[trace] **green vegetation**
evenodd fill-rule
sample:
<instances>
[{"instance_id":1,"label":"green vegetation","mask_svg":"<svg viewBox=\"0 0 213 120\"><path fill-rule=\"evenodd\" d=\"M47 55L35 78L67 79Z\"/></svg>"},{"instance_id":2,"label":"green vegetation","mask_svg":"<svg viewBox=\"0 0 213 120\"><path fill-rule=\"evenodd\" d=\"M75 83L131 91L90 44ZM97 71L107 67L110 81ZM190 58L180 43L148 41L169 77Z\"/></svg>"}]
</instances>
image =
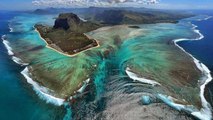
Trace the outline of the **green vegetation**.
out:
<instances>
[{"instance_id":1,"label":"green vegetation","mask_svg":"<svg viewBox=\"0 0 213 120\"><path fill-rule=\"evenodd\" d=\"M80 19L77 15L71 13L68 13L64 14L60 14L58 18L56 19L55 24L53 27L43 26L45 25L38 25L40 24L35 25L36 28L44 39L45 39L49 46L61 52L67 53L67 54L71 55L86 49L97 46L98 45L96 41L93 39L88 38L84 33L94 30L100 27L100 25L90 22L85 22Z\"/></svg>"},{"instance_id":2,"label":"green vegetation","mask_svg":"<svg viewBox=\"0 0 213 120\"><path fill-rule=\"evenodd\" d=\"M99 21L103 24L110 24L114 25L121 24L143 24L160 23L175 23L179 20L187 17L191 17L193 15L187 14L174 13L160 12L155 11L151 12L138 12L122 10L106 10L103 12L98 14L97 13L93 19L97 21Z\"/></svg>"},{"instance_id":3,"label":"green vegetation","mask_svg":"<svg viewBox=\"0 0 213 120\"><path fill-rule=\"evenodd\" d=\"M170 13L155 11L150 12L146 11L138 12L138 11L116 10L118 9L106 9L104 10L100 8L100 12L91 12L91 10L89 9L95 9L93 8L88 8L88 12L85 11L85 13L88 13L87 16L90 16L89 20L84 20L79 18L76 14L72 13L61 13L55 21L55 23L53 27L46 26L42 25L37 25L35 26L41 35L41 37L45 39L49 46L59 51L67 54L72 55L92 47L94 47L98 45L97 41L93 39L88 38L84 33L86 33L94 30L104 26L110 25L133 24L144 24L157 23L166 22L175 23L180 19L192 16L188 14L180 14ZM139 28L136 26L129 26L135 28ZM97 10L99 8L95 8Z\"/></svg>"}]
</instances>

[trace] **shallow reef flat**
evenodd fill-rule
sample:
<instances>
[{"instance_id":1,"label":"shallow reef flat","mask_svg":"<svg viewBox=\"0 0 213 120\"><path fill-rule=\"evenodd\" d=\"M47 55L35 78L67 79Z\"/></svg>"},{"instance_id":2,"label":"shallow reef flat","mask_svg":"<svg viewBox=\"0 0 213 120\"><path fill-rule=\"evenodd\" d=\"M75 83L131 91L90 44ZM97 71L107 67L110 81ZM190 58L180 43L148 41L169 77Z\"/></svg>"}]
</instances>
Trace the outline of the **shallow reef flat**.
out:
<instances>
[{"instance_id":1,"label":"shallow reef flat","mask_svg":"<svg viewBox=\"0 0 213 120\"><path fill-rule=\"evenodd\" d=\"M181 38L196 38L197 34L193 32L191 24L187 23L179 23L175 24L169 23L142 25L138 25L137 28L126 25L122 25L107 27L103 27L85 34L97 40L100 46L81 52L75 56L71 57L66 56L46 47L45 42L40 37L33 27L40 20L48 20L53 16L46 16L48 18L43 18L44 16L32 16L36 19L31 19L29 16L25 18L16 18L20 22L19 26L21 29L18 36L14 34L7 35L15 55L21 58L24 62L29 63L28 67L30 72L30 77L41 86L48 88L44 92L56 97L68 100L73 95L84 92L82 86L86 84L94 84L95 88L95 97L98 98L104 94L104 82L110 82L111 73L115 70L118 70L117 78L124 78L132 81L131 84L137 83L144 90L140 92L151 94L161 99L162 95L171 96L173 102L185 105L192 105L199 109L202 107L201 101L199 96L200 92L198 80L201 80L202 74L196 66L192 58L176 46L175 45L173 40ZM116 81L112 85L117 83Z\"/></svg>"},{"instance_id":2,"label":"shallow reef flat","mask_svg":"<svg viewBox=\"0 0 213 120\"><path fill-rule=\"evenodd\" d=\"M99 29L91 33L94 38L101 40L100 45L103 41L105 46L105 40L110 47L105 47L110 49L107 51L113 51L110 58L125 75L125 71L129 71L133 73L139 78L143 78L149 80L154 81L158 83L157 85L151 87L151 90L149 90L152 94L156 94L160 93L179 99L174 101L181 104L190 105L194 105L199 108L201 107L201 103L199 95L199 89L198 80L200 80L203 74L199 70L190 56L185 53L174 44L174 39L183 38L193 38L197 35L186 25L174 24L155 24L151 25L140 25L140 29L127 28L127 26L123 26L107 27ZM114 43L117 43L118 35L121 40L119 45ZM141 81L134 79L139 82L145 82ZM146 82L147 85L150 81Z\"/></svg>"}]
</instances>

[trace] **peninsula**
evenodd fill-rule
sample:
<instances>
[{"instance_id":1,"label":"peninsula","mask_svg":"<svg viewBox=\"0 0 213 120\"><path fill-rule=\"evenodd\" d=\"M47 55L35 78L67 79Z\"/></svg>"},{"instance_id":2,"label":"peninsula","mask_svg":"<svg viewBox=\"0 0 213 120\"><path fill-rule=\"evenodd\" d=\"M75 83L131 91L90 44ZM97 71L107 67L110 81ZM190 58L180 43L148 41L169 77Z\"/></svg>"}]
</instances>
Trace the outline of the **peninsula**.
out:
<instances>
[{"instance_id":1,"label":"peninsula","mask_svg":"<svg viewBox=\"0 0 213 120\"><path fill-rule=\"evenodd\" d=\"M162 23L174 23L183 18L190 17L193 15L185 14L174 14L162 12L156 12L148 13L123 10L117 10L111 9L113 10L105 10L102 12L93 13L89 12L86 16L90 15L91 17L86 20L81 18L77 15L73 13L63 13L59 14L58 18L56 18L54 26L48 26L40 24L36 24L35 26L36 30L40 33L40 35L46 43L48 47L59 52L68 56L72 56L75 55L80 52L91 48L99 46L98 41L90 37L86 34L84 33L87 33L97 29L105 26L120 25L126 24L131 25L135 25L129 27L138 28L137 24L141 24Z\"/></svg>"}]
</instances>

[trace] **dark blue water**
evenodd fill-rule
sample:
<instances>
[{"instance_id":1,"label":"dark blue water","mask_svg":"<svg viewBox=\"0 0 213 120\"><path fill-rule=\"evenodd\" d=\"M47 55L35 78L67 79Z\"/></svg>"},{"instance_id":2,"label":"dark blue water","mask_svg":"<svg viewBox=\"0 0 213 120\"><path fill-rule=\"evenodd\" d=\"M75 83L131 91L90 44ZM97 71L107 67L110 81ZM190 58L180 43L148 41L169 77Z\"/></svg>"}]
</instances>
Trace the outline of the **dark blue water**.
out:
<instances>
[{"instance_id":1,"label":"dark blue water","mask_svg":"<svg viewBox=\"0 0 213 120\"><path fill-rule=\"evenodd\" d=\"M26 81L20 73L24 68L19 65L18 65L12 61L10 56L8 56L7 52L1 40L0 45L0 109L1 107L0 114L0 120L58 120L63 119L65 113L65 109L62 107L57 107L53 105L45 103L45 101L39 99L38 97L32 89L32 87L27 84ZM10 12L0 12L0 36L4 35L9 33L8 24L8 20L12 19L15 16L20 13Z\"/></svg>"},{"instance_id":2,"label":"dark blue water","mask_svg":"<svg viewBox=\"0 0 213 120\"><path fill-rule=\"evenodd\" d=\"M196 29L199 29L201 33L205 36L204 39L196 41L186 41L178 43L184 48L184 49L193 54L196 58L200 60L206 65L210 68L209 69L213 70L213 20L212 18L204 21L197 21L191 22L199 27Z\"/></svg>"},{"instance_id":3,"label":"dark blue water","mask_svg":"<svg viewBox=\"0 0 213 120\"><path fill-rule=\"evenodd\" d=\"M207 66L213 74L213 18L209 18L211 19L200 21L193 21L192 23L196 25L198 30L204 35L204 38L202 40L194 41L184 41L177 43L180 45L188 52L190 53ZM207 89L210 93L210 97L211 97L209 100L213 106L213 82L210 82L208 85ZM210 15L208 16L213 16L213 11L196 11L196 13L201 14Z\"/></svg>"}]
</instances>

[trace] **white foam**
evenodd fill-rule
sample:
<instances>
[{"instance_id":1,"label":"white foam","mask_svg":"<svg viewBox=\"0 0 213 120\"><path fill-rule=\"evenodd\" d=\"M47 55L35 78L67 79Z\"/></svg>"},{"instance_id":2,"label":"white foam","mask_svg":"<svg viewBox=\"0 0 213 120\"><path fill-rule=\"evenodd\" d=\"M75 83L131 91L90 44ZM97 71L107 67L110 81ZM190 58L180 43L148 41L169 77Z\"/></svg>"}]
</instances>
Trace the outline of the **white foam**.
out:
<instances>
[{"instance_id":1,"label":"white foam","mask_svg":"<svg viewBox=\"0 0 213 120\"><path fill-rule=\"evenodd\" d=\"M167 96L162 94L157 94L157 97L163 101L165 103L171 107L172 107L180 111L181 110L185 108L185 106L181 104L178 104L173 102L173 98L171 96Z\"/></svg>"},{"instance_id":2,"label":"white foam","mask_svg":"<svg viewBox=\"0 0 213 120\"><path fill-rule=\"evenodd\" d=\"M87 85L90 81L90 78L86 79L88 80L85 80L82 86L78 91L77 89L77 92L82 93L83 93Z\"/></svg>"},{"instance_id":3,"label":"white foam","mask_svg":"<svg viewBox=\"0 0 213 120\"><path fill-rule=\"evenodd\" d=\"M87 22L87 20L81 17L78 18L84 22Z\"/></svg>"},{"instance_id":4,"label":"white foam","mask_svg":"<svg viewBox=\"0 0 213 120\"><path fill-rule=\"evenodd\" d=\"M212 80L212 75L211 77L210 70L202 63L200 63L200 67L203 68L200 70L202 70L204 74L207 78L204 84L201 85L200 88L201 89L200 94L201 99L203 108L198 112L193 112L192 115L196 116L201 119L204 120L211 120L212 118L211 108L210 105L205 98L204 94L205 90L205 86Z\"/></svg>"},{"instance_id":5,"label":"white foam","mask_svg":"<svg viewBox=\"0 0 213 120\"><path fill-rule=\"evenodd\" d=\"M65 100L60 98L57 98L51 95L47 94L48 92L48 88L43 87L39 85L39 84L34 81L29 77L30 75L28 68L26 67L21 73L26 79L28 83L32 85L34 89L41 99L45 100L47 103L51 103L58 106L64 105L63 104ZM8 55L11 55L14 62L23 66L28 65L28 63L24 63L20 58L13 56L14 54L12 51L12 47L11 49L9 41L6 40L6 35L3 35L2 37L3 43L5 46L8 52Z\"/></svg>"},{"instance_id":6,"label":"white foam","mask_svg":"<svg viewBox=\"0 0 213 120\"><path fill-rule=\"evenodd\" d=\"M14 30L11 26L11 21L8 25L9 29L9 32L14 32Z\"/></svg>"},{"instance_id":7,"label":"white foam","mask_svg":"<svg viewBox=\"0 0 213 120\"><path fill-rule=\"evenodd\" d=\"M3 44L4 44L8 52L8 55L14 55L13 51L12 53L12 48L10 46L9 40L8 42L5 37L7 36L5 35L3 35L1 39L3 40Z\"/></svg>"},{"instance_id":8,"label":"white foam","mask_svg":"<svg viewBox=\"0 0 213 120\"><path fill-rule=\"evenodd\" d=\"M13 28L11 27L9 27L10 31L8 32L14 32Z\"/></svg>"},{"instance_id":9,"label":"white foam","mask_svg":"<svg viewBox=\"0 0 213 120\"><path fill-rule=\"evenodd\" d=\"M175 109L180 111L183 110L184 110L190 113L197 118L201 119L202 120L211 120L211 116L208 114L210 114L208 110L207 112L206 110L202 108L201 110L196 109L194 106L190 105L184 105L175 103L174 100L176 98L170 97L172 96L168 96L161 94L157 94L157 97L163 101L165 103L171 107Z\"/></svg>"},{"instance_id":10,"label":"white foam","mask_svg":"<svg viewBox=\"0 0 213 120\"><path fill-rule=\"evenodd\" d=\"M207 20L212 18L212 16L209 16L204 19L205 20Z\"/></svg>"},{"instance_id":11,"label":"white foam","mask_svg":"<svg viewBox=\"0 0 213 120\"><path fill-rule=\"evenodd\" d=\"M16 63L22 66L30 65L28 63L24 63L20 58L13 56L12 55L12 60Z\"/></svg>"},{"instance_id":12,"label":"white foam","mask_svg":"<svg viewBox=\"0 0 213 120\"><path fill-rule=\"evenodd\" d=\"M199 30L196 30L197 26L193 24L192 23L193 27L194 28L192 28L194 32L196 32L199 36L198 38L194 39L189 39L185 38L179 39L174 40L175 45L178 47L187 54L191 57L193 58L194 62L199 70L202 72L206 79L203 81L205 81L200 87L200 96L202 104L202 108L203 107L200 111L190 113L193 115L197 117L202 120L211 120L212 118L211 107L210 105L205 98L204 93L206 84L207 85L212 79L212 75L211 77L210 71L207 66L206 66L197 59L194 57L189 53L185 51L182 47L177 44L177 42L183 41L194 40L200 40L204 38L204 37L200 32ZM201 81L203 80L198 80Z\"/></svg>"},{"instance_id":13,"label":"white foam","mask_svg":"<svg viewBox=\"0 0 213 120\"><path fill-rule=\"evenodd\" d=\"M187 39L190 40L200 40L204 38L204 37L200 32L200 31L195 28L199 27L191 23L193 27L192 28L193 31L198 34L198 37L194 39Z\"/></svg>"},{"instance_id":14,"label":"white foam","mask_svg":"<svg viewBox=\"0 0 213 120\"><path fill-rule=\"evenodd\" d=\"M153 86L157 85L161 85L161 84L153 80L145 79L147 78L142 78L138 77L138 75L134 73L129 71L131 69L127 67L126 70L126 74L132 79L136 81L143 82L141 83L151 84Z\"/></svg>"},{"instance_id":15,"label":"white foam","mask_svg":"<svg viewBox=\"0 0 213 120\"><path fill-rule=\"evenodd\" d=\"M28 83L32 85L33 87L33 88L39 96L40 98L44 100L48 103L51 103L58 106L64 105L63 104L65 100L60 98L58 98L48 94L48 90L49 92L48 88L41 86L36 82L34 81L30 78L30 74L28 68L26 67L21 73L26 79Z\"/></svg>"},{"instance_id":16,"label":"white foam","mask_svg":"<svg viewBox=\"0 0 213 120\"><path fill-rule=\"evenodd\" d=\"M207 20L212 18L212 16L208 16L205 18L201 19L201 18L196 20L196 21L200 21Z\"/></svg>"}]
</instances>

